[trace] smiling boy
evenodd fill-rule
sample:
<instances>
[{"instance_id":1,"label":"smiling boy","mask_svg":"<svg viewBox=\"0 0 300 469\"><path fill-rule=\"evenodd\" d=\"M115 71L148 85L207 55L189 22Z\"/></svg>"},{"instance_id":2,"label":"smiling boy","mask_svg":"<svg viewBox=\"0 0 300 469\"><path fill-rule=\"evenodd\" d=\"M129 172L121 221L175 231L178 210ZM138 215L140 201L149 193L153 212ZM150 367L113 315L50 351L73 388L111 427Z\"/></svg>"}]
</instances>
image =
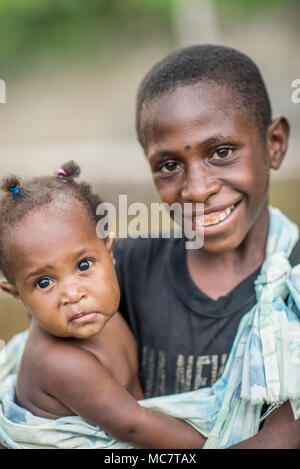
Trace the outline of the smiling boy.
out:
<instances>
[{"instance_id":1,"label":"smiling boy","mask_svg":"<svg viewBox=\"0 0 300 469\"><path fill-rule=\"evenodd\" d=\"M115 254L121 293L120 311L129 322L139 346L140 374L146 396L175 393L212 385L221 374L241 320L256 302L255 282L265 258L269 227L269 191L270 169L279 169L287 149L289 132L289 122L283 117L272 120L270 101L262 78L256 66L249 58L235 50L218 46L194 46L171 54L153 67L140 85L137 103L137 133L150 165L154 181L163 203L204 203L204 246L200 249L185 250L184 241L175 239L146 239L121 241L116 245ZM268 416L262 429L256 436L236 446L243 448L300 447L300 425L293 415L288 401ZM289 259L292 266L300 263L300 246L298 240ZM196 213L193 219L193 228L198 227Z\"/></svg>"}]
</instances>

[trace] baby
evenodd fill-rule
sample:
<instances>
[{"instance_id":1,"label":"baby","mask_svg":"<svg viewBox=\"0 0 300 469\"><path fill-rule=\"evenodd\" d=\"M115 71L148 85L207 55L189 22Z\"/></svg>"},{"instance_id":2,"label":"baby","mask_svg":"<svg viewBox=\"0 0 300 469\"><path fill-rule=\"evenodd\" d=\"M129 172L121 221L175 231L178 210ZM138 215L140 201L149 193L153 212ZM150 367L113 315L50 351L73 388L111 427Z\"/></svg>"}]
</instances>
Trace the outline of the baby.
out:
<instances>
[{"instance_id":1,"label":"baby","mask_svg":"<svg viewBox=\"0 0 300 469\"><path fill-rule=\"evenodd\" d=\"M2 289L22 301L31 318L30 329L19 371L16 389L16 402L37 416L54 419L64 416L78 415L92 424L98 425L117 440L131 443L134 447L155 448L202 448L205 438L187 423L158 412L144 408L136 402L144 397L138 377L138 366L135 340L125 322L117 311L120 298L120 294L113 261L113 238L101 239L96 232L97 217L96 209L101 200L86 183L74 181L81 169L72 161L61 167L56 176L35 178L23 183L13 175L3 181L2 187L7 193L0 203L0 268L6 279L0 285Z\"/></svg>"}]
</instances>

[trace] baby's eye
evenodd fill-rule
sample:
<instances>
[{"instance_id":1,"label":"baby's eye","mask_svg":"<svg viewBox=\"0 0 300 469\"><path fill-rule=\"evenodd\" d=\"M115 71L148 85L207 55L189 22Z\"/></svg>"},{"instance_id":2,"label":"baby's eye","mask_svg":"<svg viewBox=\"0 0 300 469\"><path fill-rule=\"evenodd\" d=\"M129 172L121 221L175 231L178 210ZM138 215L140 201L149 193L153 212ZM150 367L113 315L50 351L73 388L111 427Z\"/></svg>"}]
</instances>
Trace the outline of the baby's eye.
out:
<instances>
[{"instance_id":1,"label":"baby's eye","mask_svg":"<svg viewBox=\"0 0 300 469\"><path fill-rule=\"evenodd\" d=\"M86 259L84 260L79 263L77 268L79 272L82 272L87 270L90 269L93 263L91 260Z\"/></svg>"},{"instance_id":2,"label":"baby's eye","mask_svg":"<svg viewBox=\"0 0 300 469\"><path fill-rule=\"evenodd\" d=\"M212 156L211 159L214 160L220 160L225 158L232 154L233 150L233 149L227 146L225 147L221 147L216 150L215 151Z\"/></svg>"},{"instance_id":3,"label":"baby's eye","mask_svg":"<svg viewBox=\"0 0 300 469\"><path fill-rule=\"evenodd\" d=\"M48 278L41 278L36 282L36 286L41 289L44 289L48 287L53 284L53 280L52 280Z\"/></svg>"}]
</instances>

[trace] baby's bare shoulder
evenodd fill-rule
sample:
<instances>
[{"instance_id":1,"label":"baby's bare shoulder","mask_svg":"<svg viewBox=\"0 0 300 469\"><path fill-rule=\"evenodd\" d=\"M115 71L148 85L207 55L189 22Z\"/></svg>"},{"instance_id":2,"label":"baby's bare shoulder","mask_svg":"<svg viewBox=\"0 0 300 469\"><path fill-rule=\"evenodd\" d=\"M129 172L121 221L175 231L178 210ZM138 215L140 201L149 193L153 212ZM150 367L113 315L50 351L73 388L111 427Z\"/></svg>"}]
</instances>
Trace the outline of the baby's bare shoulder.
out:
<instances>
[{"instance_id":1,"label":"baby's bare shoulder","mask_svg":"<svg viewBox=\"0 0 300 469\"><path fill-rule=\"evenodd\" d=\"M27 373L33 373L37 376L39 381L47 382L52 380L53 376L57 376L58 370L63 370L70 366L74 367L79 366L88 359L93 359L92 354L76 345L72 338L68 339L64 338L59 338L52 336L31 336L29 335L24 352L21 367Z\"/></svg>"},{"instance_id":2,"label":"baby's bare shoulder","mask_svg":"<svg viewBox=\"0 0 300 469\"><path fill-rule=\"evenodd\" d=\"M117 344L121 351L131 360L135 361L137 352L136 349L136 342L132 332L124 319L121 314L117 312L107 325L103 331L105 335L110 336L114 339L114 343Z\"/></svg>"}]
</instances>

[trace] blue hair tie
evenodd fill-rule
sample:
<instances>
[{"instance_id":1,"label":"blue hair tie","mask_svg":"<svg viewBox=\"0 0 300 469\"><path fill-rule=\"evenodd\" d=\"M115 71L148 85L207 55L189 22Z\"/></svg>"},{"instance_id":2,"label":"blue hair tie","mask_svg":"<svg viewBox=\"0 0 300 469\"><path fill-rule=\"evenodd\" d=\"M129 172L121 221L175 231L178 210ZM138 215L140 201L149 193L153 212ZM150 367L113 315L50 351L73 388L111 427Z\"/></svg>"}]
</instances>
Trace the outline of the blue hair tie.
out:
<instances>
[{"instance_id":1,"label":"blue hair tie","mask_svg":"<svg viewBox=\"0 0 300 469\"><path fill-rule=\"evenodd\" d=\"M17 186L14 187L9 190L15 195L19 193L19 187Z\"/></svg>"}]
</instances>

